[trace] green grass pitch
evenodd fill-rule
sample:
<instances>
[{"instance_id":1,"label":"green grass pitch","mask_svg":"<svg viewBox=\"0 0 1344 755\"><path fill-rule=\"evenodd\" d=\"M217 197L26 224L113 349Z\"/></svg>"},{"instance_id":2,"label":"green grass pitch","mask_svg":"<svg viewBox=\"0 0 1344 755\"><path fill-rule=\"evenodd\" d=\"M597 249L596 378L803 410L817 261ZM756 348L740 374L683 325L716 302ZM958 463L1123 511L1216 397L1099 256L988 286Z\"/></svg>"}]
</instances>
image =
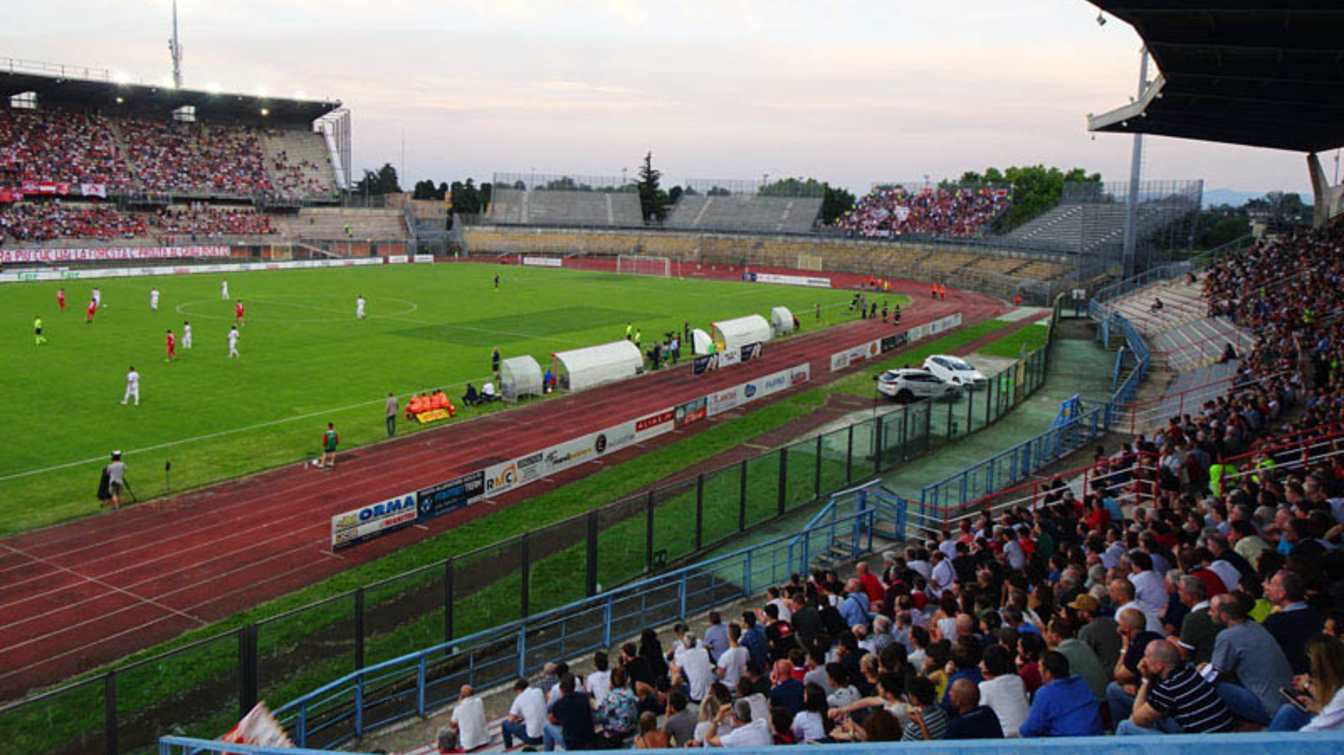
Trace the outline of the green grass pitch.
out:
<instances>
[{"instance_id":1,"label":"green grass pitch","mask_svg":"<svg viewBox=\"0 0 1344 755\"><path fill-rule=\"evenodd\" d=\"M382 439L384 398L444 385L456 401L464 384L488 376L490 347L499 346L504 357L530 354L546 365L552 352L620 339L628 321L641 329L646 347L665 331L753 313L768 315L770 306L787 305L812 329L815 305L822 305L825 325L850 319L847 291L471 264L398 266L66 281L67 312L56 311L57 282L0 285L0 357L8 368L0 372L0 388L6 400L7 453L0 457L0 534L20 531L95 512L98 473L111 449L124 449L135 491L142 499L165 492L164 461L172 460L171 490L180 490L302 459L315 451L326 421L335 421L344 449ZM244 300L247 312L236 361L226 357L233 302L220 299L220 279L228 279L232 298ZM132 364L141 374L141 406L120 406L127 370ZM84 323L84 308L95 285L102 289L104 306L91 326ZM165 362L164 333L171 327L179 337L177 362ZM193 324L194 348L183 349L180 339L184 319ZM44 320L47 344L34 345L33 317ZM362 294L368 300L368 319L355 321L355 297ZM149 311L149 293L156 286L162 294L158 312ZM496 271L504 278L498 291L491 284ZM478 412L462 410L458 423Z\"/></svg>"}]
</instances>

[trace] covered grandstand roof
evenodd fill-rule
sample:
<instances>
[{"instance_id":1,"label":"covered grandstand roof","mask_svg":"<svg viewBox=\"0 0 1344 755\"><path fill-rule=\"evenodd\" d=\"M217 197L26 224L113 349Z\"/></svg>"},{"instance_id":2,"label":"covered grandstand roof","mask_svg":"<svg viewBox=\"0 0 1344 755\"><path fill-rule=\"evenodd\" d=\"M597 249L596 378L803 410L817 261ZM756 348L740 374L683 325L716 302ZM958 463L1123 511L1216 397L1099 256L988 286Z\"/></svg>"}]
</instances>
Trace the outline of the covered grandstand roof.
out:
<instances>
[{"instance_id":1,"label":"covered grandstand roof","mask_svg":"<svg viewBox=\"0 0 1344 755\"><path fill-rule=\"evenodd\" d=\"M6 98L29 92L35 93L39 103L85 108L94 107L109 115L122 108L139 115L150 113L167 113L184 106L193 106L199 120L256 121L264 118L269 121L307 124L341 107L341 102L258 96L153 86L0 68L0 95Z\"/></svg>"},{"instance_id":2,"label":"covered grandstand roof","mask_svg":"<svg viewBox=\"0 0 1344 755\"><path fill-rule=\"evenodd\" d=\"M1088 119L1090 131L1152 134L1307 152L1323 151L1344 145L1344 56L1340 42L1344 37L1344 6L1336 0L1295 0L1281 4L1251 0L1090 0L1094 6L1135 27L1162 73L1139 101Z\"/></svg>"}]
</instances>

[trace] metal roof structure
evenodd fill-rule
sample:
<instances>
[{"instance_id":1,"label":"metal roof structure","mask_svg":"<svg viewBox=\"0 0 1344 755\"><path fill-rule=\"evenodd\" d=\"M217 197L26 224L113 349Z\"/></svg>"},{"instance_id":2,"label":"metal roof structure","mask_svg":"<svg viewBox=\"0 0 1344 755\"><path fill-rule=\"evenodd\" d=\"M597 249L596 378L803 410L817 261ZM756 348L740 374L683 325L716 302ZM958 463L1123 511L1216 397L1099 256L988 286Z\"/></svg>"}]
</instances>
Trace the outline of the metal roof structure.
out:
<instances>
[{"instance_id":1,"label":"metal roof structure","mask_svg":"<svg viewBox=\"0 0 1344 755\"><path fill-rule=\"evenodd\" d=\"M1088 129L1095 132L1143 133L1314 153L1344 146L1344 4L1337 0L1290 0L1281 4L1250 0L1088 0L1102 11L1134 27L1162 73L1138 101L1100 115L1088 115Z\"/></svg>"},{"instance_id":2,"label":"metal roof structure","mask_svg":"<svg viewBox=\"0 0 1344 755\"><path fill-rule=\"evenodd\" d=\"M196 120L258 123L297 124L309 125L319 118L340 108L342 102L258 96L117 82L105 77L107 73L93 69L76 69L68 76L59 71L45 72L0 66L0 95L7 98L31 92L35 94L39 104L96 109L106 115L115 115L119 111L136 116L169 115L182 106L193 106Z\"/></svg>"}]
</instances>

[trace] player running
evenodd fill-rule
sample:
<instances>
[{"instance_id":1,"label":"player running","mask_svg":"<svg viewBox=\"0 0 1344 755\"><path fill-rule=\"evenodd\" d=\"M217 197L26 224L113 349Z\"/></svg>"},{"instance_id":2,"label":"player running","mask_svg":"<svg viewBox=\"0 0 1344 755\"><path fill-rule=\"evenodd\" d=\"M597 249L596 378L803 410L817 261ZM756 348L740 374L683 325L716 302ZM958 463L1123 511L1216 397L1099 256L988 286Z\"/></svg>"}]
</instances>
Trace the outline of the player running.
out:
<instances>
[{"instance_id":1,"label":"player running","mask_svg":"<svg viewBox=\"0 0 1344 755\"><path fill-rule=\"evenodd\" d=\"M95 308L102 308L101 299L101 292L100 288L92 288L92 298L95 304Z\"/></svg>"},{"instance_id":2,"label":"player running","mask_svg":"<svg viewBox=\"0 0 1344 755\"><path fill-rule=\"evenodd\" d=\"M140 375L132 365L129 370L126 376L126 387L123 399L120 404L125 405L133 398L135 407L140 404Z\"/></svg>"},{"instance_id":3,"label":"player running","mask_svg":"<svg viewBox=\"0 0 1344 755\"><path fill-rule=\"evenodd\" d=\"M225 301L230 299L228 284L228 280L221 280L221 299Z\"/></svg>"},{"instance_id":4,"label":"player running","mask_svg":"<svg viewBox=\"0 0 1344 755\"><path fill-rule=\"evenodd\" d=\"M361 293L356 300L356 318L359 320L363 320L366 316L365 312L366 302Z\"/></svg>"},{"instance_id":5,"label":"player running","mask_svg":"<svg viewBox=\"0 0 1344 755\"><path fill-rule=\"evenodd\" d=\"M59 311L63 313L66 308L66 296L63 287L58 289L56 295Z\"/></svg>"},{"instance_id":6,"label":"player running","mask_svg":"<svg viewBox=\"0 0 1344 755\"><path fill-rule=\"evenodd\" d=\"M189 321L184 321L182 333L182 342L184 349L189 350L192 348L192 329Z\"/></svg>"},{"instance_id":7,"label":"player running","mask_svg":"<svg viewBox=\"0 0 1344 755\"><path fill-rule=\"evenodd\" d=\"M245 309L241 300L237 300L235 304L235 328L244 325Z\"/></svg>"},{"instance_id":8,"label":"player running","mask_svg":"<svg viewBox=\"0 0 1344 755\"><path fill-rule=\"evenodd\" d=\"M174 362L176 358L176 338L172 328L166 330L165 339L166 357L166 361L170 363Z\"/></svg>"},{"instance_id":9,"label":"player running","mask_svg":"<svg viewBox=\"0 0 1344 755\"><path fill-rule=\"evenodd\" d=\"M35 316L34 325L35 345L39 346L47 342L47 340L43 334L43 323L40 316Z\"/></svg>"},{"instance_id":10,"label":"player running","mask_svg":"<svg viewBox=\"0 0 1344 755\"><path fill-rule=\"evenodd\" d=\"M500 285L500 274L496 273L493 279L494 289L498 290Z\"/></svg>"},{"instance_id":11,"label":"player running","mask_svg":"<svg viewBox=\"0 0 1344 755\"><path fill-rule=\"evenodd\" d=\"M160 294L157 288L152 288L150 294L150 305L151 311L158 311L158 309Z\"/></svg>"},{"instance_id":12,"label":"player running","mask_svg":"<svg viewBox=\"0 0 1344 755\"><path fill-rule=\"evenodd\" d=\"M86 324L92 324L96 312L98 307L98 302L96 298L91 298L91 299L86 309Z\"/></svg>"},{"instance_id":13,"label":"player running","mask_svg":"<svg viewBox=\"0 0 1344 755\"><path fill-rule=\"evenodd\" d=\"M228 358L241 358L237 349L237 345L240 335L237 324L230 329L227 337L228 341Z\"/></svg>"}]
</instances>

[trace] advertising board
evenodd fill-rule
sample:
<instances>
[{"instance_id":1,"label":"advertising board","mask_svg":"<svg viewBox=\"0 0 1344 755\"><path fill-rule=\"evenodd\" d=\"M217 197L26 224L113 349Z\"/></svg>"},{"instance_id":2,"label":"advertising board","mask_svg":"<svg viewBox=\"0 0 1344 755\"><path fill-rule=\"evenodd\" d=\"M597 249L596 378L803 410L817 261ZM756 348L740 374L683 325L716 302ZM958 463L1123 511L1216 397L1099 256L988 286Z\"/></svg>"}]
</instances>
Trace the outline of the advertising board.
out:
<instances>
[{"instance_id":1,"label":"advertising board","mask_svg":"<svg viewBox=\"0 0 1344 755\"><path fill-rule=\"evenodd\" d=\"M331 545L333 549L346 547L414 523L418 517L417 492L410 492L331 517Z\"/></svg>"},{"instance_id":2,"label":"advertising board","mask_svg":"<svg viewBox=\"0 0 1344 755\"><path fill-rule=\"evenodd\" d=\"M533 266L559 268L563 267L563 263L562 258L530 256L526 256L522 258L522 264L526 266Z\"/></svg>"}]
</instances>

